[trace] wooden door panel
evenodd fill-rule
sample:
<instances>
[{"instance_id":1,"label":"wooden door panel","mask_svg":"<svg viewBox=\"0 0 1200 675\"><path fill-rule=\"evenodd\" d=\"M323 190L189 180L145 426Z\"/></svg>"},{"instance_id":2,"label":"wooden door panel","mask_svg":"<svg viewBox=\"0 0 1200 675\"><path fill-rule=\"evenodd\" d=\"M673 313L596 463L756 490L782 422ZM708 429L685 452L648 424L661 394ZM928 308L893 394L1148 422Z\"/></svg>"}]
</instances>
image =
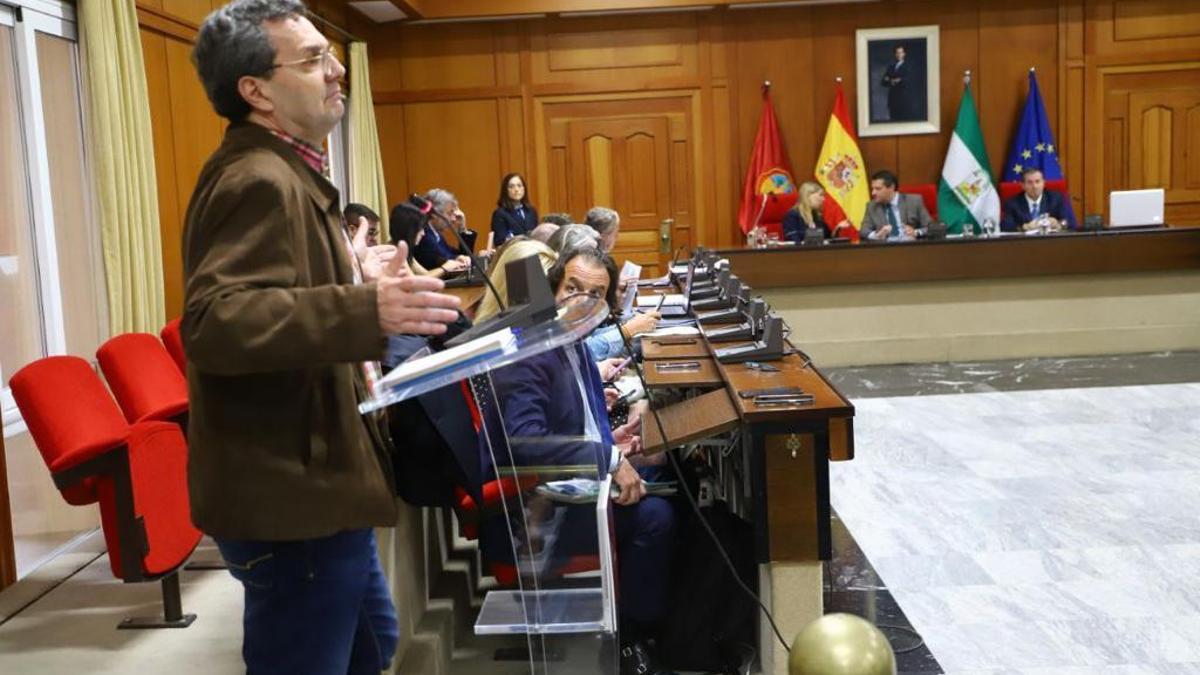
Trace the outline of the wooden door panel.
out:
<instances>
[{"instance_id":1,"label":"wooden door panel","mask_svg":"<svg viewBox=\"0 0 1200 675\"><path fill-rule=\"evenodd\" d=\"M1130 92L1128 118L1130 123L1129 146L1131 186L1149 188L1160 187L1165 190L1167 203L1176 204L1200 201L1200 175L1196 175L1199 162L1192 156L1200 147L1200 131L1194 123L1200 119L1200 91L1190 89L1156 90Z\"/></svg>"},{"instance_id":2,"label":"wooden door panel","mask_svg":"<svg viewBox=\"0 0 1200 675\"><path fill-rule=\"evenodd\" d=\"M604 117L573 119L568 122L566 157L571 186L567 189L571 212L581 215L593 206L609 206L621 215L621 230L614 252L619 262L629 259L649 267L647 275L660 275L659 224L671 215L671 164L669 119L662 115L639 117Z\"/></svg>"}]
</instances>

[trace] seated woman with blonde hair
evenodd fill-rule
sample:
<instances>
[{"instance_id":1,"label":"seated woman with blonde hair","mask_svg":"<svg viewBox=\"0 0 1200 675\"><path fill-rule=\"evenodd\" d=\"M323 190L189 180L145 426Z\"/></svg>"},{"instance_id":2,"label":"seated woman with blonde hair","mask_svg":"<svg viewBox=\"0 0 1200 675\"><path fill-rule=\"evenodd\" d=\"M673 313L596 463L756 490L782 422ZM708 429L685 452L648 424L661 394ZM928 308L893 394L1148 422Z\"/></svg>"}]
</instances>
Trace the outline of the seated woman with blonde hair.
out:
<instances>
[{"instance_id":1,"label":"seated woman with blonde hair","mask_svg":"<svg viewBox=\"0 0 1200 675\"><path fill-rule=\"evenodd\" d=\"M850 224L844 219L833 228L826 224L822 213L826 194L822 187L816 182L808 181L801 184L795 207L789 210L782 223L783 237L798 244L804 241L805 231L818 228L822 231L824 239L837 236L836 231Z\"/></svg>"},{"instance_id":2,"label":"seated woman with blonde hair","mask_svg":"<svg viewBox=\"0 0 1200 675\"><path fill-rule=\"evenodd\" d=\"M488 271L488 276L496 290L507 302L507 292L506 267L508 263L537 255L544 271L548 271L554 265L558 258L557 254L544 243L524 236L517 236L510 239L498 249ZM481 322L499 313L502 309L491 292L486 291L474 316L475 322Z\"/></svg>"}]
</instances>

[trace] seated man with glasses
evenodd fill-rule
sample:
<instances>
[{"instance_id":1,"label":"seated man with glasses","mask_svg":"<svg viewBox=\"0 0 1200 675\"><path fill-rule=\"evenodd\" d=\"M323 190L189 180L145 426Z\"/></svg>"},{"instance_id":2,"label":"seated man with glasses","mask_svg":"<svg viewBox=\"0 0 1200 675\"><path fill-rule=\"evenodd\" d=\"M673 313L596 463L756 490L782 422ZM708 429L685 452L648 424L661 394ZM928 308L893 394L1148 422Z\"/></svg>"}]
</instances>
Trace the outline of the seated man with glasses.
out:
<instances>
[{"instance_id":1,"label":"seated man with glasses","mask_svg":"<svg viewBox=\"0 0 1200 675\"><path fill-rule=\"evenodd\" d=\"M593 479L610 473L620 492L612 509L619 563L619 611L622 673L658 673L648 644L666 613L670 586L669 571L674 542L675 516L671 504L661 497L647 496L643 479L633 462L640 463L640 441L618 448L611 433L600 374L586 347L581 342L533 356L493 372L492 379L513 462L519 466L582 465L594 467ZM613 304L618 273L612 258L592 247L567 251L547 274L559 305L594 297ZM562 515L544 514L537 522L554 530L554 556L595 554L597 543L591 505L555 507ZM487 521L481 539L485 556L493 560L512 559L512 543L501 517ZM496 475L489 448L481 449L485 480Z\"/></svg>"}]
</instances>

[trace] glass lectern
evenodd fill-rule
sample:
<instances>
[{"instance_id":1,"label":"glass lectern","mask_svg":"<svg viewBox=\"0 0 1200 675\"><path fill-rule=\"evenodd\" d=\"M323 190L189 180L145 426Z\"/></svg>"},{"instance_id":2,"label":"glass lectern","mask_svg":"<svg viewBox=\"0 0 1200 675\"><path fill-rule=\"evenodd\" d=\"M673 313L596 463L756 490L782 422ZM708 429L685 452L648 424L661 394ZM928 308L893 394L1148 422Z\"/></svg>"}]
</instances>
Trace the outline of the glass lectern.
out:
<instances>
[{"instance_id":1,"label":"glass lectern","mask_svg":"<svg viewBox=\"0 0 1200 675\"><path fill-rule=\"evenodd\" d=\"M604 301L582 296L560 308L554 320L521 329L506 329L441 352L414 357L377 382L375 397L359 406L364 413L464 380L468 383L483 468L480 543L483 555L500 586L487 594L474 628L479 635L524 635L531 674L610 674L618 672L614 539L610 503L612 486L608 471L611 449L602 439L603 405L589 388L588 355L580 340L593 330L609 312ZM523 410L542 408L548 417L583 414L583 434L528 432L543 426L506 419L514 400L551 390L535 380L538 376L554 379L560 397L530 402Z\"/></svg>"}]
</instances>

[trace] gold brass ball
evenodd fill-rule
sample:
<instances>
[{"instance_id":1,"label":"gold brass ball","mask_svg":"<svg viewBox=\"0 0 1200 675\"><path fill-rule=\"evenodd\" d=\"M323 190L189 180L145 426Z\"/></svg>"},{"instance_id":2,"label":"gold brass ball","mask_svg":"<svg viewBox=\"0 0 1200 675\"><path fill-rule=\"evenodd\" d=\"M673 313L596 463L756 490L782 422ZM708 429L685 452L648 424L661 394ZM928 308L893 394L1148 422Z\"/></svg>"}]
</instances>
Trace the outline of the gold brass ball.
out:
<instances>
[{"instance_id":1,"label":"gold brass ball","mask_svg":"<svg viewBox=\"0 0 1200 675\"><path fill-rule=\"evenodd\" d=\"M896 663L894 654L885 636L871 623L860 617L843 613L827 614L809 624L795 637L789 657L789 675L896 675Z\"/></svg>"}]
</instances>

